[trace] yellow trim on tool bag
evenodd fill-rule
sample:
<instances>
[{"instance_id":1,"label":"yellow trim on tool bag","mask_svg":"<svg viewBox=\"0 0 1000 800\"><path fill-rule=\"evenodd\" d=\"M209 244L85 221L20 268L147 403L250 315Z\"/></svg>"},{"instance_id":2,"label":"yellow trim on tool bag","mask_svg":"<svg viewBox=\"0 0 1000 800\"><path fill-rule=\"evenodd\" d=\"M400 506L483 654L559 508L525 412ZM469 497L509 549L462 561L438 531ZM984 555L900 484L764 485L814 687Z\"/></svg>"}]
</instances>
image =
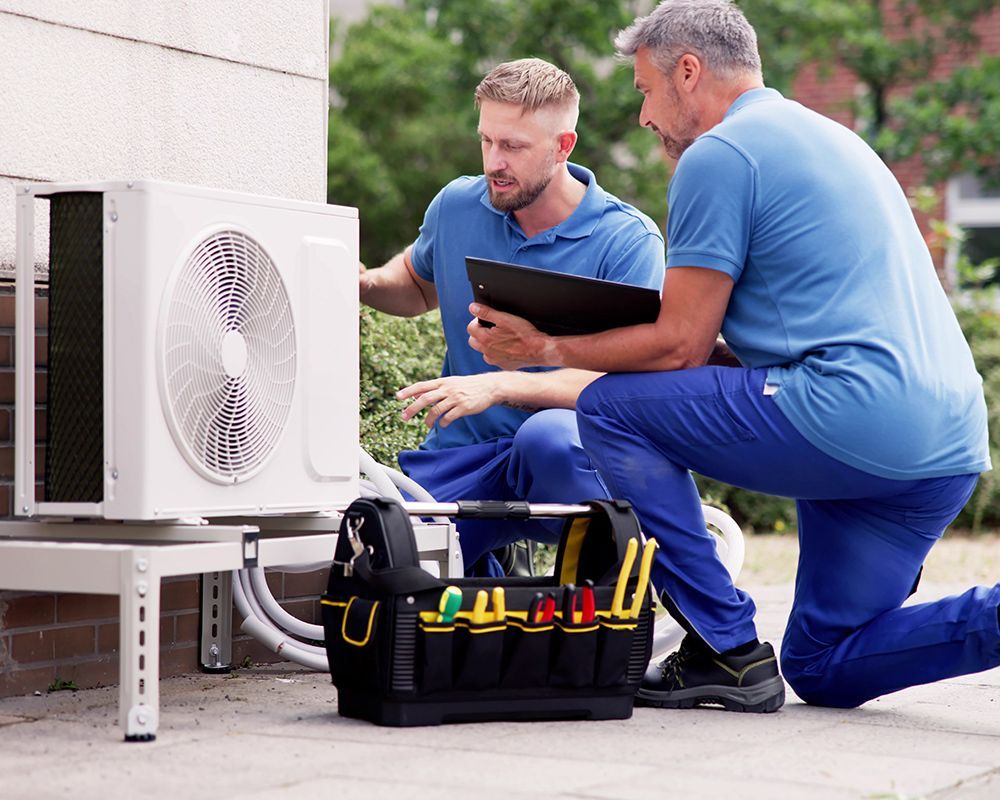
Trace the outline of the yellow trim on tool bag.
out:
<instances>
[{"instance_id":1,"label":"yellow trim on tool bag","mask_svg":"<svg viewBox=\"0 0 1000 800\"><path fill-rule=\"evenodd\" d=\"M632 630L637 627L637 623L620 623L612 622L609 620L601 620L599 624L603 627L615 630Z\"/></svg>"},{"instance_id":2,"label":"yellow trim on tool bag","mask_svg":"<svg viewBox=\"0 0 1000 800\"><path fill-rule=\"evenodd\" d=\"M590 517L577 517L572 523L567 536L566 546L564 550L559 581L562 584L575 583L578 576L579 562L582 545L591 521Z\"/></svg>"},{"instance_id":3,"label":"yellow trim on tool bag","mask_svg":"<svg viewBox=\"0 0 1000 800\"><path fill-rule=\"evenodd\" d=\"M589 624L585 627L568 627L561 619L557 624L562 632L575 634L580 633L589 633L598 630L599 626L597 623Z\"/></svg>"},{"instance_id":4,"label":"yellow trim on tool bag","mask_svg":"<svg viewBox=\"0 0 1000 800\"><path fill-rule=\"evenodd\" d=\"M495 632L504 630L506 626L502 623L498 624L494 622L485 623L479 627L474 626L471 621L455 618L455 625L459 627L467 628L471 634L478 634Z\"/></svg>"},{"instance_id":5,"label":"yellow trim on tool bag","mask_svg":"<svg viewBox=\"0 0 1000 800\"><path fill-rule=\"evenodd\" d=\"M523 620L513 617L508 612L507 622L508 626L513 626L526 633L536 633L544 631L551 631L554 626L550 623L545 623L533 625L528 624L527 619Z\"/></svg>"},{"instance_id":6,"label":"yellow trim on tool bag","mask_svg":"<svg viewBox=\"0 0 1000 800\"><path fill-rule=\"evenodd\" d=\"M420 629L431 633L450 632L454 630L454 621L444 622L438 622L439 611L421 611L419 614L419 625Z\"/></svg>"},{"instance_id":7,"label":"yellow trim on tool bag","mask_svg":"<svg viewBox=\"0 0 1000 800\"><path fill-rule=\"evenodd\" d=\"M452 623L427 623L422 620L419 624L419 628L426 633L432 634L441 633L452 633L455 629L455 625Z\"/></svg>"},{"instance_id":8,"label":"yellow trim on tool bag","mask_svg":"<svg viewBox=\"0 0 1000 800\"><path fill-rule=\"evenodd\" d=\"M362 647L367 645L370 639L375 613L379 605L380 601L375 601L369 614L368 625L364 639L359 641L351 639L348 635L346 629L346 625L353 602L359 598L355 596L348 601L342 620L342 639L352 645Z\"/></svg>"},{"instance_id":9,"label":"yellow trim on tool bag","mask_svg":"<svg viewBox=\"0 0 1000 800\"><path fill-rule=\"evenodd\" d=\"M333 601L325 599L321 599L320 601L322 605L326 605L336 607L345 607L349 604L341 601Z\"/></svg>"}]
</instances>

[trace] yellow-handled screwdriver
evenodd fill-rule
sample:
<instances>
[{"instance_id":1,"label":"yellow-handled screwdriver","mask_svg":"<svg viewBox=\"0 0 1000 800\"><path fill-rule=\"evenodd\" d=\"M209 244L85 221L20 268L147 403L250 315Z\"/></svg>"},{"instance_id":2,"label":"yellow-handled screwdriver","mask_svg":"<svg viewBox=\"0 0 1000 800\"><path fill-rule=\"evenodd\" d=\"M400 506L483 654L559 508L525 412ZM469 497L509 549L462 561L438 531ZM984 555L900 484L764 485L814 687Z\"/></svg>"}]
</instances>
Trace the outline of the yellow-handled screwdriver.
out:
<instances>
[{"instance_id":1,"label":"yellow-handled screwdriver","mask_svg":"<svg viewBox=\"0 0 1000 800\"><path fill-rule=\"evenodd\" d=\"M638 549L638 539L632 536L627 543L625 555L620 570L618 580L616 586L611 609L612 616L617 617L621 617L625 592L627 587L628 580Z\"/></svg>"},{"instance_id":2,"label":"yellow-handled screwdriver","mask_svg":"<svg viewBox=\"0 0 1000 800\"><path fill-rule=\"evenodd\" d=\"M492 591L492 597L494 612L494 621L499 622L505 621L506 612L505 605L505 591L503 587L494 587Z\"/></svg>"},{"instance_id":3,"label":"yellow-handled screwdriver","mask_svg":"<svg viewBox=\"0 0 1000 800\"><path fill-rule=\"evenodd\" d=\"M637 589L628 616L631 618L637 618L640 612L642 603L650 578L651 566L655 551L658 545L655 539L650 538L646 543L643 552L638 579Z\"/></svg>"},{"instance_id":4,"label":"yellow-handled screwdriver","mask_svg":"<svg viewBox=\"0 0 1000 800\"><path fill-rule=\"evenodd\" d=\"M485 614L489 598L487 591L481 589L477 593L471 615L471 620L472 624L482 624L486 621Z\"/></svg>"}]
</instances>

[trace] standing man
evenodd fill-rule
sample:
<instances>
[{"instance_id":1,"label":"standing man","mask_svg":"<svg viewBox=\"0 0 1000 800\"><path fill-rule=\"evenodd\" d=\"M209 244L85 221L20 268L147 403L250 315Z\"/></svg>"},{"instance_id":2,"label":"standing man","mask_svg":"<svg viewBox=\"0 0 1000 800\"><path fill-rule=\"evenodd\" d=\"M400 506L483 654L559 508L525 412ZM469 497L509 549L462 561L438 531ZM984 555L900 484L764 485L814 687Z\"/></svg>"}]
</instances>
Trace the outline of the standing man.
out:
<instances>
[{"instance_id":1,"label":"standing man","mask_svg":"<svg viewBox=\"0 0 1000 800\"><path fill-rule=\"evenodd\" d=\"M490 366L468 345L466 330L471 293L464 257L475 256L660 289L664 273L663 238L648 217L602 190L589 170L568 162L577 140L579 93L568 74L541 59L524 59L499 65L486 75L476 90L484 176L456 178L439 192L428 208L417 240L380 269L360 271L361 301L386 313L410 317L440 306L447 348L441 377L403 388L396 397L414 400L402 414L409 420L425 408L430 432L419 450L400 453L402 469L442 502L467 499L573 502L608 495L581 446L573 409L578 395L600 373L574 369L505 372ZM562 522L531 520L519 523L464 519L459 526L465 563L472 566L485 555L477 574L502 575L490 551L521 538L556 542Z\"/></svg>"},{"instance_id":2,"label":"standing man","mask_svg":"<svg viewBox=\"0 0 1000 800\"><path fill-rule=\"evenodd\" d=\"M605 376L586 388L577 405L582 441L613 496L632 500L646 532L660 543L653 576L664 602L688 632L679 650L648 672L638 695L645 704L672 707L721 704L730 710L774 712L783 703L784 689L770 644L757 642L752 599L735 587L715 554L688 469L754 491L796 498L800 547L794 602L780 651L783 675L803 701L848 708L902 688L1000 665L999 586L974 588L959 596L903 608L929 550L973 493L979 472L990 469L985 407L980 378L903 193L878 156L854 133L763 86L754 30L728 0L668 0L617 36L616 48L634 59L635 86L644 96L639 123L655 131L677 166L669 187L668 253L661 314L655 323L588 336L551 339L517 318L474 306L471 313L497 323L493 329L468 326L473 346L501 366L539 364L631 373ZM720 328L743 368L702 367Z\"/></svg>"}]
</instances>

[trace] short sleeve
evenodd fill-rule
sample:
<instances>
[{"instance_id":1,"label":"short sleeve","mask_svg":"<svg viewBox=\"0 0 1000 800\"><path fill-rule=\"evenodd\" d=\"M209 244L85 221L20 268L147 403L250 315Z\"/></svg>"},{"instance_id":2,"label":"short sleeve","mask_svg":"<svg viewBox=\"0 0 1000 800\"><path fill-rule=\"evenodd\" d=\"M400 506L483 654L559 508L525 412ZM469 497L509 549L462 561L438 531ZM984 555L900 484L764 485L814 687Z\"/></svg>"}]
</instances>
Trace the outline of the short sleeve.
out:
<instances>
[{"instance_id":1,"label":"short sleeve","mask_svg":"<svg viewBox=\"0 0 1000 800\"><path fill-rule=\"evenodd\" d=\"M757 183L757 168L746 154L727 141L708 134L698 139L681 157L668 191L667 267L704 267L724 272L737 281L745 265L753 223Z\"/></svg>"},{"instance_id":2,"label":"short sleeve","mask_svg":"<svg viewBox=\"0 0 1000 800\"><path fill-rule=\"evenodd\" d=\"M656 232L645 232L639 236L626 248L621 252L615 262L608 271L605 277L618 282L660 290L663 284L665 268L664 259L664 245L662 237Z\"/></svg>"},{"instance_id":3,"label":"short sleeve","mask_svg":"<svg viewBox=\"0 0 1000 800\"><path fill-rule=\"evenodd\" d=\"M425 213L424 220L419 230L419 234L412 246L410 257L416 274L421 278L429 282L434 282L434 267L435 241L437 237L440 216L443 197L447 187L444 188L435 197L429 205Z\"/></svg>"}]
</instances>

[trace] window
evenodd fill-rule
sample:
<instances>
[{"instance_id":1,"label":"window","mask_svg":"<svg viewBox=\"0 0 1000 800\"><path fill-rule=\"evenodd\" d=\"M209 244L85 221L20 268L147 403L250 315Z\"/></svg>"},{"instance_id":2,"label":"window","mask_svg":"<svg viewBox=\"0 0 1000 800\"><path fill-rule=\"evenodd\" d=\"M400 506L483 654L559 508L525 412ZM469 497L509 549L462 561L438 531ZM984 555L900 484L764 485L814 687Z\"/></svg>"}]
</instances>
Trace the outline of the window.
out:
<instances>
[{"instance_id":1,"label":"window","mask_svg":"<svg viewBox=\"0 0 1000 800\"><path fill-rule=\"evenodd\" d=\"M960 259L976 265L988 260L1000 258L1000 186L988 186L973 175L962 175L949 180L946 191L948 223L963 229L965 233L964 240L950 251L946 263L954 286L969 287L969 278L957 272ZM1000 270L996 270L988 281L989 285L1000 285Z\"/></svg>"}]
</instances>

